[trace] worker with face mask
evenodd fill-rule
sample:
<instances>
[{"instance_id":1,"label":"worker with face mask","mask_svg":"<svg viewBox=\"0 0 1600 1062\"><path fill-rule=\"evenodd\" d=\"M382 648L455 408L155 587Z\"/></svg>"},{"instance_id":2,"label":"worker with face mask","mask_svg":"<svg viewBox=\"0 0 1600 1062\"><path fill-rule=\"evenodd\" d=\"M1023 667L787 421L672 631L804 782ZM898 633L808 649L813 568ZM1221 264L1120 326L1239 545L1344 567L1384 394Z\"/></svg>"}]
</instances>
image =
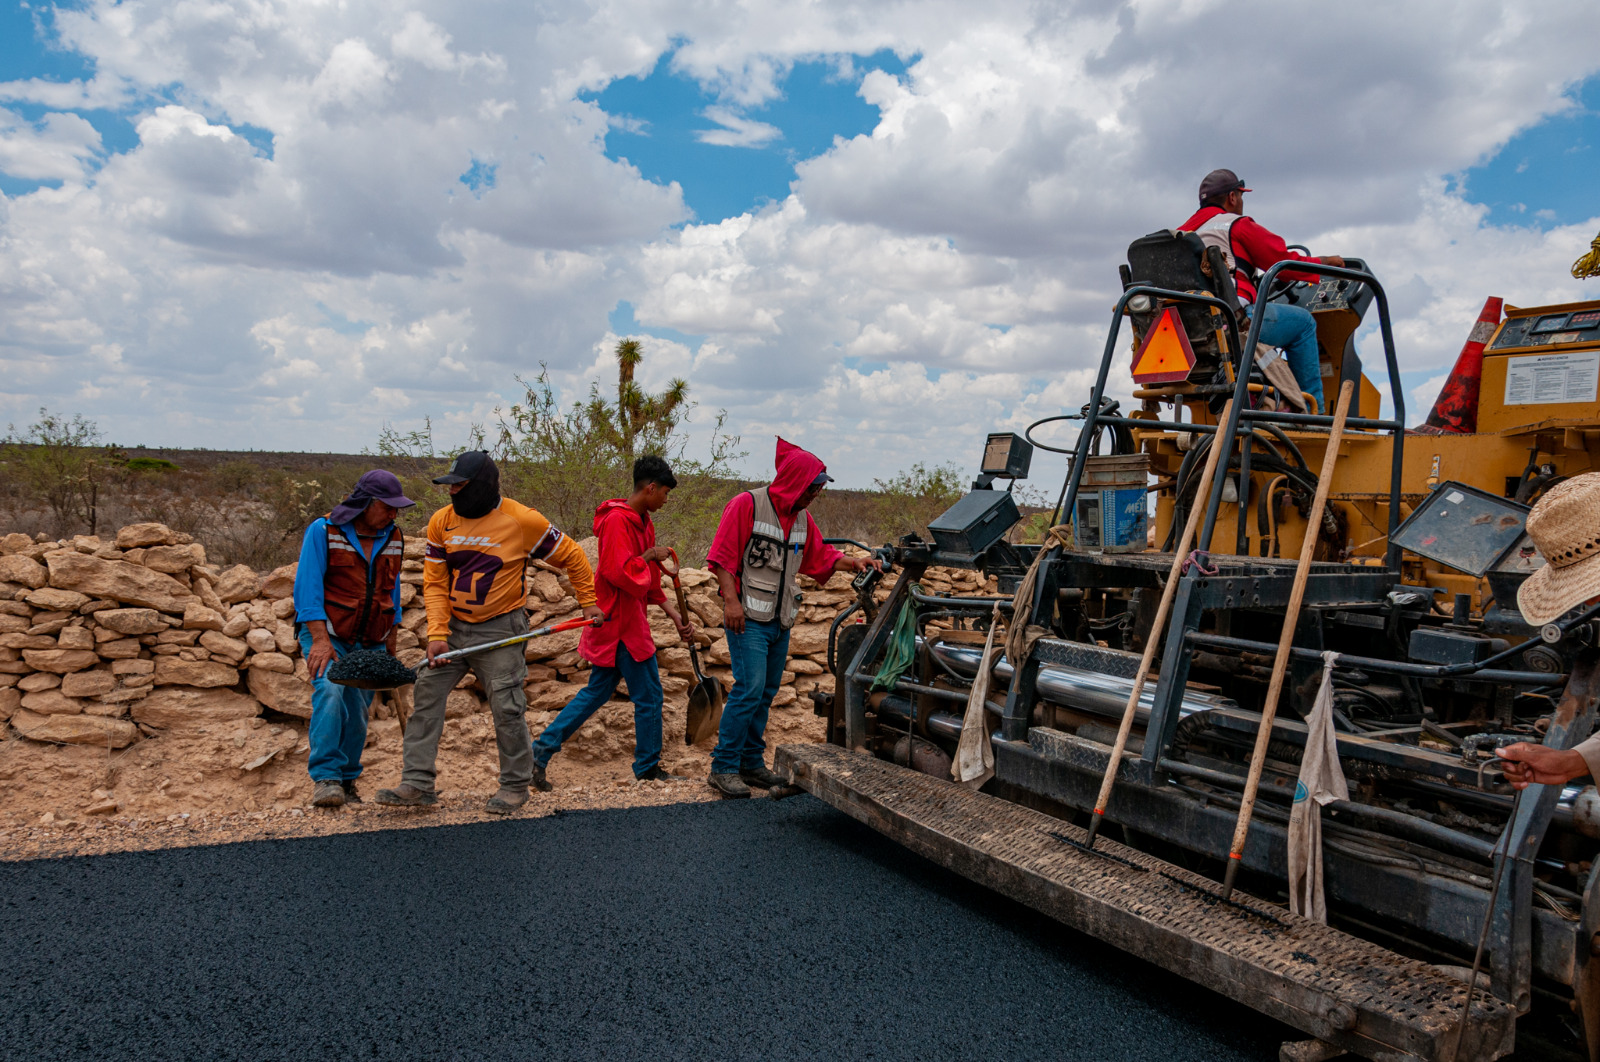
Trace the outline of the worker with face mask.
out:
<instances>
[{"instance_id":1,"label":"worker with face mask","mask_svg":"<svg viewBox=\"0 0 1600 1062\"><path fill-rule=\"evenodd\" d=\"M826 543L807 509L831 480L821 459L779 437L777 441L775 480L766 487L736 494L725 507L707 559L718 580L734 683L722 716L708 782L726 798L749 798L751 785L768 789L781 781L764 763L764 731L770 707L787 665L790 631L797 617L800 594L796 578L802 574L823 583L836 571L858 571L881 566L874 560L847 557Z\"/></svg>"},{"instance_id":2,"label":"worker with face mask","mask_svg":"<svg viewBox=\"0 0 1600 1062\"><path fill-rule=\"evenodd\" d=\"M564 569L585 616L596 621L604 617L596 602L592 571L582 549L536 510L500 495L499 470L486 451L466 451L457 457L449 472L433 481L450 489L451 504L434 513L428 524L424 572L424 594L427 616L427 667L417 676L413 710L405 732L402 782L397 788L378 791L376 802L393 806L423 806L435 803L435 765L448 696L470 667L487 696L495 725L500 767L500 788L484 807L490 814L509 814L527 802L534 764L526 713L524 645L516 644L445 662L436 660L443 653L527 633L525 573L530 560L545 560Z\"/></svg>"}]
</instances>

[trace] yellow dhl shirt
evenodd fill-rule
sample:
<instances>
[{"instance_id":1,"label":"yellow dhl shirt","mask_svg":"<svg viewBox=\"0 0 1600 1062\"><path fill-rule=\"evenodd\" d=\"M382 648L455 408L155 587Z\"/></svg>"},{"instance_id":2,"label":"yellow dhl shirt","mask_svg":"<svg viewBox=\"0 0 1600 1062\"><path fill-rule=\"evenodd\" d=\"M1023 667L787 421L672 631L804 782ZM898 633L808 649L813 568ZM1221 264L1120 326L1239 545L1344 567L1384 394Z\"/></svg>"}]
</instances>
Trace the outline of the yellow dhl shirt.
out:
<instances>
[{"instance_id":1,"label":"yellow dhl shirt","mask_svg":"<svg viewBox=\"0 0 1600 1062\"><path fill-rule=\"evenodd\" d=\"M429 641L448 639L451 617L477 624L505 614L525 605L525 571L529 559L544 560L565 569L579 603L585 607L595 603L592 571L581 548L537 511L511 499L503 499L496 508L481 518L463 519L450 505L434 513L428 524L424 573L424 597Z\"/></svg>"}]
</instances>

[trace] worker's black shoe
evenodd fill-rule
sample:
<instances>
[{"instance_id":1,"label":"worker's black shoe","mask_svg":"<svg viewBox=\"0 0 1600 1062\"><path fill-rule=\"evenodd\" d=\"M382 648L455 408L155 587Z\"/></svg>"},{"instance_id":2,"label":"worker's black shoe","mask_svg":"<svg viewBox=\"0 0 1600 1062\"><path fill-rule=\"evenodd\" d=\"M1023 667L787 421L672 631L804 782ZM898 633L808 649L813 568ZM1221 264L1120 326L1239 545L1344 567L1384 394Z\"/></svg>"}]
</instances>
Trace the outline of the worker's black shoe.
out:
<instances>
[{"instance_id":1,"label":"worker's black shoe","mask_svg":"<svg viewBox=\"0 0 1600 1062\"><path fill-rule=\"evenodd\" d=\"M484 810L488 813L499 815L508 815L525 805L528 799L528 791L524 789L515 789L503 787L487 801Z\"/></svg>"},{"instance_id":2,"label":"worker's black shoe","mask_svg":"<svg viewBox=\"0 0 1600 1062\"><path fill-rule=\"evenodd\" d=\"M375 795L375 802L381 805L407 807L431 806L437 803L436 793L422 791L408 784L403 784L393 789L379 789Z\"/></svg>"},{"instance_id":3,"label":"worker's black shoe","mask_svg":"<svg viewBox=\"0 0 1600 1062\"><path fill-rule=\"evenodd\" d=\"M358 804L364 802L356 787L354 780L345 780L342 785L346 804Z\"/></svg>"},{"instance_id":4,"label":"worker's black shoe","mask_svg":"<svg viewBox=\"0 0 1600 1062\"><path fill-rule=\"evenodd\" d=\"M766 789L787 784L785 780L775 773L763 766L755 768L741 770L739 776L747 785Z\"/></svg>"},{"instance_id":5,"label":"worker's black shoe","mask_svg":"<svg viewBox=\"0 0 1600 1062\"><path fill-rule=\"evenodd\" d=\"M681 781L685 780L683 776L674 774L657 765L641 774L636 775L636 780L643 781L661 780L666 781Z\"/></svg>"},{"instance_id":6,"label":"worker's black shoe","mask_svg":"<svg viewBox=\"0 0 1600 1062\"><path fill-rule=\"evenodd\" d=\"M316 782L311 802L313 806L325 808L333 808L343 806L346 802L345 792L340 782L336 780L324 780Z\"/></svg>"},{"instance_id":7,"label":"worker's black shoe","mask_svg":"<svg viewBox=\"0 0 1600 1062\"><path fill-rule=\"evenodd\" d=\"M711 773L708 778L708 783L725 798L737 799L751 797L751 791L739 775L730 773Z\"/></svg>"},{"instance_id":8,"label":"worker's black shoe","mask_svg":"<svg viewBox=\"0 0 1600 1062\"><path fill-rule=\"evenodd\" d=\"M553 787L546 777L545 767L536 763L532 765L530 781L533 787L542 792L550 792Z\"/></svg>"}]
</instances>

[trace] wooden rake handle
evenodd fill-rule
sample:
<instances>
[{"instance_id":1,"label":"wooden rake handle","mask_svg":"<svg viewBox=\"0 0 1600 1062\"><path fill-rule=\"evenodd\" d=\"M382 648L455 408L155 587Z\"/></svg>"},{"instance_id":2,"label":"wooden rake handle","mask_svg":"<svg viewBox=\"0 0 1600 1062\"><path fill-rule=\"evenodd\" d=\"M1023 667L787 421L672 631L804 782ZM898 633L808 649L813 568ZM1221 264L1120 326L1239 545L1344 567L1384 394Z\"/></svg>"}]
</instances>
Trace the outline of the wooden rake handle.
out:
<instances>
[{"instance_id":1,"label":"wooden rake handle","mask_svg":"<svg viewBox=\"0 0 1600 1062\"><path fill-rule=\"evenodd\" d=\"M1233 402L1230 397L1218 417L1218 430L1206 460L1195 498L1173 556L1173 560L1157 611L1149 633L1134 683L1102 781L1087 832L1086 844L1092 847L1114 787L1115 781L1148 676L1151 670L1160 639L1159 635L1166 623L1187 556L1205 511L1204 501L1208 496L1222 450L1220 425L1227 423Z\"/></svg>"},{"instance_id":2,"label":"wooden rake handle","mask_svg":"<svg viewBox=\"0 0 1600 1062\"><path fill-rule=\"evenodd\" d=\"M1229 899L1247 838L1265 760L1314 552L1355 385L1354 381L1347 380L1341 387L1299 558L1260 721L1225 873L1223 896Z\"/></svg>"}]
</instances>

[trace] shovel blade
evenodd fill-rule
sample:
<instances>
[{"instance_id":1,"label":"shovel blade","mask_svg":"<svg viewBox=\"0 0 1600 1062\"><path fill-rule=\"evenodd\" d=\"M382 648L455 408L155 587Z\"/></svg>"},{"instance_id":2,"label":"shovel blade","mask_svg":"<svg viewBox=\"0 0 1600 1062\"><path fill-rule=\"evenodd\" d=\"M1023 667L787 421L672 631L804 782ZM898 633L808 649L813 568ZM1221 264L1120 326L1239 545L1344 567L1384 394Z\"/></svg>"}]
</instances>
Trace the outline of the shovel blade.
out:
<instances>
[{"instance_id":1,"label":"shovel blade","mask_svg":"<svg viewBox=\"0 0 1600 1062\"><path fill-rule=\"evenodd\" d=\"M686 745L698 745L717 736L723 709L724 697L721 685L715 679L703 678L691 689L688 700L685 739Z\"/></svg>"}]
</instances>

